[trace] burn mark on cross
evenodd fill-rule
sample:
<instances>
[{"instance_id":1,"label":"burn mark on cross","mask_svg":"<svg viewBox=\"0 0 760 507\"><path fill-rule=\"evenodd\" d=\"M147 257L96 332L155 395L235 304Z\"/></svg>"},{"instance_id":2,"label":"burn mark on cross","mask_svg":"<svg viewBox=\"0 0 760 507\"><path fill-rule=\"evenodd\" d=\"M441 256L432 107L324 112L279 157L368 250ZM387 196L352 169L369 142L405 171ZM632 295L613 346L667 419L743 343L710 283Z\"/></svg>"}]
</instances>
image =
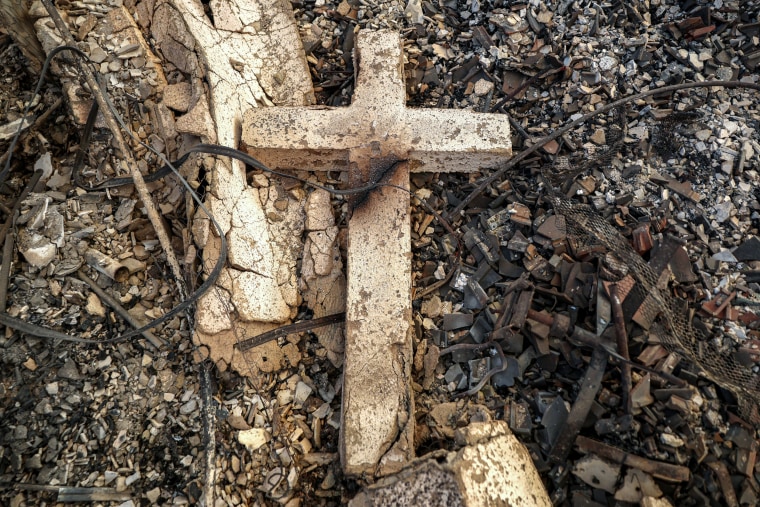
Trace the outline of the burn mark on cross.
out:
<instances>
[{"instance_id":1,"label":"burn mark on cross","mask_svg":"<svg viewBox=\"0 0 760 507\"><path fill-rule=\"evenodd\" d=\"M358 180L353 187L370 187L369 189L349 196L349 207L352 213L369 201L368 197L372 191L383 186L383 184L388 182L403 161L398 160L394 155L380 158L373 158L369 160L369 168L367 172L366 178L358 171L356 172L359 176Z\"/></svg>"},{"instance_id":2,"label":"burn mark on cross","mask_svg":"<svg viewBox=\"0 0 760 507\"><path fill-rule=\"evenodd\" d=\"M409 172L472 172L501 163L511 156L508 118L504 115L482 114L465 110L407 109L403 69L403 51L399 35L393 31L359 32L354 61L358 72L351 106L343 108L309 107L254 108L244 116L242 147L272 169L347 170L351 189L373 183L383 183L351 199L352 214L348 222L346 331L340 445L341 459L346 475L384 476L401 468L414 454L414 417L411 384L412 344L411 267L411 229L409 209Z\"/></svg>"}]
</instances>

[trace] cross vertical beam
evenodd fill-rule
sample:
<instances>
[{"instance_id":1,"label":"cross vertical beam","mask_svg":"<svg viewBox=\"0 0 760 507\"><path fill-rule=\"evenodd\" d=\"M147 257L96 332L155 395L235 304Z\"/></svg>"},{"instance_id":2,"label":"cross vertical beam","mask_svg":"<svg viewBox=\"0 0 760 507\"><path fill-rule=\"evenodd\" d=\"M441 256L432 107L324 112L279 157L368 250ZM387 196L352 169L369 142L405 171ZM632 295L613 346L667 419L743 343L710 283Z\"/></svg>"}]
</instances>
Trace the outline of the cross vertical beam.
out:
<instances>
[{"instance_id":1,"label":"cross vertical beam","mask_svg":"<svg viewBox=\"0 0 760 507\"><path fill-rule=\"evenodd\" d=\"M412 347L411 288L411 251L409 199L399 188L381 187L371 192L363 203L354 210L348 225L346 328L340 452L345 473L351 475L368 473L385 475L395 471L413 456L414 421L411 382ZM409 189L408 163L401 162L385 182Z\"/></svg>"}]
</instances>

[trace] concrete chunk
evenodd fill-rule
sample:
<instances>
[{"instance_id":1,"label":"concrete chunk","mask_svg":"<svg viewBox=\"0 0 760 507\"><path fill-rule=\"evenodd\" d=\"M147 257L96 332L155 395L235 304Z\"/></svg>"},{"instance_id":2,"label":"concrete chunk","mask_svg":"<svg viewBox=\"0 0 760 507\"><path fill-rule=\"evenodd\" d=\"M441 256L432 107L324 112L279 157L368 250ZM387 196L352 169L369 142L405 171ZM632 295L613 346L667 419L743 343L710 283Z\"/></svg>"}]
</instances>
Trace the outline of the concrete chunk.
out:
<instances>
[{"instance_id":1,"label":"concrete chunk","mask_svg":"<svg viewBox=\"0 0 760 507\"><path fill-rule=\"evenodd\" d=\"M457 431L458 443L466 445L457 452L439 453L427 459L423 459L411 464L398 473L380 480L376 484L365 489L349 502L349 507L415 506L436 507L489 507L493 506L528 507L551 506L550 500L527 450L510 432L506 423L502 421L475 423Z\"/></svg>"}]
</instances>

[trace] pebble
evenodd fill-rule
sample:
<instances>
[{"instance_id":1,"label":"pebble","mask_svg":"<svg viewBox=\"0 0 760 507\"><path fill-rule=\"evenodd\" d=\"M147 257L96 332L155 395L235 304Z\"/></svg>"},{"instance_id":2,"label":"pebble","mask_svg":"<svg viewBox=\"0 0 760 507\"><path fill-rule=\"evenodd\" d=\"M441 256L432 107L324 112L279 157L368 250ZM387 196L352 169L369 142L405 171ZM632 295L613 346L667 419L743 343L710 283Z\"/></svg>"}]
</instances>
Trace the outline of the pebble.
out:
<instances>
[{"instance_id":1,"label":"pebble","mask_svg":"<svg viewBox=\"0 0 760 507\"><path fill-rule=\"evenodd\" d=\"M26 426L22 424L18 424L14 430L13 434L13 438L16 440L26 440L28 432L28 430Z\"/></svg>"},{"instance_id":2,"label":"pebble","mask_svg":"<svg viewBox=\"0 0 760 507\"><path fill-rule=\"evenodd\" d=\"M606 135L604 129L600 128L595 130L593 134L589 137L590 141L597 145L601 146L606 144Z\"/></svg>"},{"instance_id":3,"label":"pebble","mask_svg":"<svg viewBox=\"0 0 760 507\"><path fill-rule=\"evenodd\" d=\"M333 469L329 468L325 477L320 484L320 488L326 490L332 489L335 485L337 481Z\"/></svg>"},{"instance_id":4,"label":"pebble","mask_svg":"<svg viewBox=\"0 0 760 507\"><path fill-rule=\"evenodd\" d=\"M454 434L457 417L457 402L447 402L445 403L441 403L433 407L429 414L431 421L434 421L436 426L441 434L449 438L453 438Z\"/></svg>"},{"instance_id":5,"label":"pebble","mask_svg":"<svg viewBox=\"0 0 760 507\"><path fill-rule=\"evenodd\" d=\"M269 432L262 428L250 428L252 429L239 431L237 436L238 442L245 446L250 451L255 451L267 443L270 438Z\"/></svg>"},{"instance_id":6,"label":"pebble","mask_svg":"<svg viewBox=\"0 0 760 507\"><path fill-rule=\"evenodd\" d=\"M319 408L312 413L313 417L314 417L318 419L324 419L328 414L331 408L330 407L329 403L322 403Z\"/></svg>"},{"instance_id":7,"label":"pebble","mask_svg":"<svg viewBox=\"0 0 760 507\"><path fill-rule=\"evenodd\" d=\"M606 72L611 70L617 66L618 62L616 58L606 55L601 57L598 63L600 70Z\"/></svg>"},{"instance_id":8,"label":"pebble","mask_svg":"<svg viewBox=\"0 0 760 507\"><path fill-rule=\"evenodd\" d=\"M474 92L476 96L484 96L490 93L494 90L494 83L486 79L480 79L475 83L474 88Z\"/></svg>"},{"instance_id":9,"label":"pebble","mask_svg":"<svg viewBox=\"0 0 760 507\"><path fill-rule=\"evenodd\" d=\"M125 486L129 486L138 480L141 476L140 472L139 471L135 471L135 472L127 477L126 476L125 482Z\"/></svg>"},{"instance_id":10,"label":"pebble","mask_svg":"<svg viewBox=\"0 0 760 507\"><path fill-rule=\"evenodd\" d=\"M722 66L715 70L715 78L721 80L729 80L733 79L733 75L734 71L729 67Z\"/></svg>"},{"instance_id":11,"label":"pebble","mask_svg":"<svg viewBox=\"0 0 760 507\"><path fill-rule=\"evenodd\" d=\"M278 211L286 211L288 208L288 199L286 198L281 198L276 200L275 199L274 206Z\"/></svg>"},{"instance_id":12,"label":"pebble","mask_svg":"<svg viewBox=\"0 0 760 507\"><path fill-rule=\"evenodd\" d=\"M127 431L126 429L121 429L123 430L120 430L113 442L113 445L114 449L118 449L128 440Z\"/></svg>"},{"instance_id":13,"label":"pebble","mask_svg":"<svg viewBox=\"0 0 760 507\"><path fill-rule=\"evenodd\" d=\"M421 2L421 0L408 0L404 13L410 23L415 24L420 24L420 25L424 23L424 17Z\"/></svg>"},{"instance_id":14,"label":"pebble","mask_svg":"<svg viewBox=\"0 0 760 507\"><path fill-rule=\"evenodd\" d=\"M36 267L41 268L47 266L56 256L57 251L56 246L43 236L35 232L30 232L25 229L21 229L18 234L19 250L29 264Z\"/></svg>"},{"instance_id":15,"label":"pebble","mask_svg":"<svg viewBox=\"0 0 760 507\"><path fill-rule=\"evenodd\" d=\"M737 260L731 251L727 249L725 249L715 254L710 257L714 260L723 262L736 263Z\"/></svg>"},{"instance_id":16,"label":"pebble","mask_svg":"<svg viewBox=\"0 0 760 507\"><path fill-rule=\"evenodd\" d=\"M149 259L150 255L145 246L141 244L134 245L133 251L136 259L143 261Z\"/></svg>"},{"instance_id":17,"label":"pebble","mask_svg":"<svg viewBox=\"0 0 760 507\"><path fill-rule=\"evenodd\" d=\"M95 368L101 370L105 369L112 364L112 358L109 354L109 356L107 356L103 359L95 363Z\"/></svg>"},{"instance_id":18,"label":"pebble","mask_svg":"<svg viewBox=\"0 0 760 507\"><path fill-rule=\"evenodd\" d=\"M337 12L342 16L348 16L352 9L351 4L345 0L342 0L338 6L337 8Z\"/></svg>"},{"instance_id":19,"label":"pebble","mask_svg":"<svg viewBox=\"0 0 760 507\"><path fill-rule=\"evenodd\" d=\"M47 384L45 389L48 395L53 396L57 395L59 391L59 387L58 382L53 382L48 384Z\"/></svg>"},{"instance_id":20,"label":"pebble","mask_svg":"<svg viewBox=\"0 0 760 507\"><path fill-rule=\"evenodd\" d=\"M181 406L179 410L180 414L187 415L192 413L196 410L197 406L197 402L196 399L191 399L185 403Z\"/></svg>"},{"instance_id":21,"label":"pebble","mask_svg":"<svg viewBox=\"0 0 760 507\"><path fill-rule=\"evenodd\" d=\"M151 505L155 505L159 498L161 494L161 491L159 487L156 487L146 492L145 496Z\"/></svg>"},{"instance_id":22,"label":"pebble","mask_svg":"<svg viewBox=\"0 0 760 507\"><path fill-rule=\"evenodd\" d=\"M104 474L104 482L106 485L108 484L118 477L118 473L113 471L105 471Z\"/></svg>"},{"instance_id":23,"label":"pebble","mask_svg":"<svg viewBox=\"0 0 760 507\"><path fill-rule=\"evenodd\" d=\"M720 203L715 206L715 219L718 223L722 223L726 221L730 216L731 212L734 208L733 203L729 201L725 201Z\"/></svg>"},{"instance_id":24,"label":"pebble","mask_svg":"<svg viewBox=\"0 0 760 507\"><path fill-rule=\"evenodd\" d=\"M107 55L105 51L95 44L90 51L90 59L95 63L99 64L103 62L107 59Z\"/></svg>"},{"instance_id":25,"label":"pebble","mask_svg":"<svg viewBox=\"0 0 760 507\"><path fill-rule=\"evenodd\" d=\"M87 304L85 309L90 315L100 317L105 317L106 313L106 310L99 297L94 293L89 293L87 300Z\"/></svg>"},{"instance_id":26,"label":"pebble","mask_svg":"<svg viewBox=\"0 0 760 507\"><path fill-rule=\"evenodd\" d=\"M660 441L664 444L676 448L681 447L686 444L683 440L675 435L668 433L660 433Z\"/></svg>"},{"instance_id":27,"label":"pebble","mask_svg":"<svg viewBox=\"0 0 760 507\"><path fill-rule=\"evenodd\" d=\"M296 387L294 396L293 401L294 405L299 406L299 407L303 405L311 394L313 390L311 387L302 381L299 381Z\"/></svg>"},{"instance_id":28,"label":"pebble","mask_svg":"<svg viewBox=\"0 0 760 507\"><path fill-rule=\"evenodd\" d=\"M246 430L250 429L250 426L244 417L236 414L232 414L226 419L228 424L234 429L239 430Z\"/></svg>"},{"instance_id":29,"label":"pebble","mask_svg":"<svg viewBox=\"0 0 760 507\"><path fill-rule=\"evenodd\" d=\"M269 180L266 175L262 174L255 174L252 178L252 186L255 188L267 188L269 185Z\"/></svg>"},{"instance_id":30,"label":"pebble","mask_svg":"<svg viewBox=\"0 0 760 507\"><path fill-rule=\"evenodd\" d=\"M700 59L700 57L698 53L690 52L688 56L689 63L697 70L699 71L703 70L704 66L704 62Z\"/></svg>"},{"instance_id":31,"label":"pebble","mask_svg":"<svg viewBox=\"0 0 760 507\"><path fill-rule=\"evenodd\" d=\"M280 389L277 393L277 401L280 406L284 406L289 404L293 402L294 397L293 396L293 392L289 389Z\"/></svg>"},{"instance_id":32,"label":"pebble","mask_svg":"<svg viewBox=\"0 0 760 507\"><path fill-rule=\"evenodd\" d=\"M440 297L437 295L433 295L431 298L427 299L422 302L421 311L422 314L428 317L433 318L440 316L442 311L442 303Z\"/></svg>"}]
</instances>

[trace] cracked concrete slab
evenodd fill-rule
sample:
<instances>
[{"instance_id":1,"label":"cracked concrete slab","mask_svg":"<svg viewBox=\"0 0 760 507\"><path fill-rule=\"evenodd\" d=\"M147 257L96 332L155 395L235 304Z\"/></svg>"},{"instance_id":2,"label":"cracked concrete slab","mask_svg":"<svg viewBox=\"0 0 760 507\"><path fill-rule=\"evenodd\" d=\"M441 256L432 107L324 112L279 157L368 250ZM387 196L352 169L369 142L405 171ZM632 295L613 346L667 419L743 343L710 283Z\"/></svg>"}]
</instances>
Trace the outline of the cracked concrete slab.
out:
<instances>
[{"instance_id":1,"label":"cracked concrete slab","mask_svg":"<svg viewBox=\"0 0 760 507\"><path fill-rule=\"evenodd\" d=\"M380 187L355 200L348 230L345 356L340 450L343 469L349 475L379 476L394 472L413 456L413 399L410 383L412 357L411 328L411 261L409 205L409 171L474 171L500 163L511 156L508 118L503 115L481 114L468 111L419 110L407 109L403 73L403 51L399 35L393 31L359 32L355 57L358 71L352 104L348 108L302 107L281 107L249 110L244 117L241 146L270 167L281 169L346 169L350 185L356 187L378 179L396 185ZM328 246L315 243L325 239L314 235L310 242L311 269L315 271Z\"/></svg>"},{"instance_id":2,"label":"cracked concrete slab","mask_svg":"<svg viewBox=\"0 0 760 507\"><path fill-rule=\"evenodd\" d=\"M304 245L301 276L301 292L304 299L313 310L315 319L345 311L346 295L346 282L338 239L339 231L335 223L330 195L326 190L317 189L310 194L307 200L305 228L308 234ZM335 324L314 330L320 344L326 349L328 358L335 367L342 367L344 357L344 336L342 326Z\"/></svg>"},{"instance_id":3,"label":"cracked concrete slab","mask_svg":"<svg viewBox=\"0 0 760 507\"><path fill-rule=\"evenodd\" d=\"M237 148L243 113L251 109L273 106L300 106L315 103L307 65L290 4L286 1L263 2L236 0L210 3L213 21L206 15L200 0L159 0L154 8L152 30L158 46L166 59L191 77L187 113L177 118L176 131L197 136L203 141ZM211 180L206 202L227 237L229 248L229 262L216 287L199 301L195 339L223 369L229 365L245 374L253 375L260 371L276 371L296 356L290 350L285 353L274 343L243 353L233 350L235 341L267 331L294 318L300 302L296 266L303 247L301 236L304 227L303 192L284 190L274 181L262 188L252 188L246 182L245 167L237 161L219 158L210 163ZM209 273L219 256L219 241L208 220L199 213L193 228L196 244L203 247L205 272Z\"/></svg>"}]
</instances>

